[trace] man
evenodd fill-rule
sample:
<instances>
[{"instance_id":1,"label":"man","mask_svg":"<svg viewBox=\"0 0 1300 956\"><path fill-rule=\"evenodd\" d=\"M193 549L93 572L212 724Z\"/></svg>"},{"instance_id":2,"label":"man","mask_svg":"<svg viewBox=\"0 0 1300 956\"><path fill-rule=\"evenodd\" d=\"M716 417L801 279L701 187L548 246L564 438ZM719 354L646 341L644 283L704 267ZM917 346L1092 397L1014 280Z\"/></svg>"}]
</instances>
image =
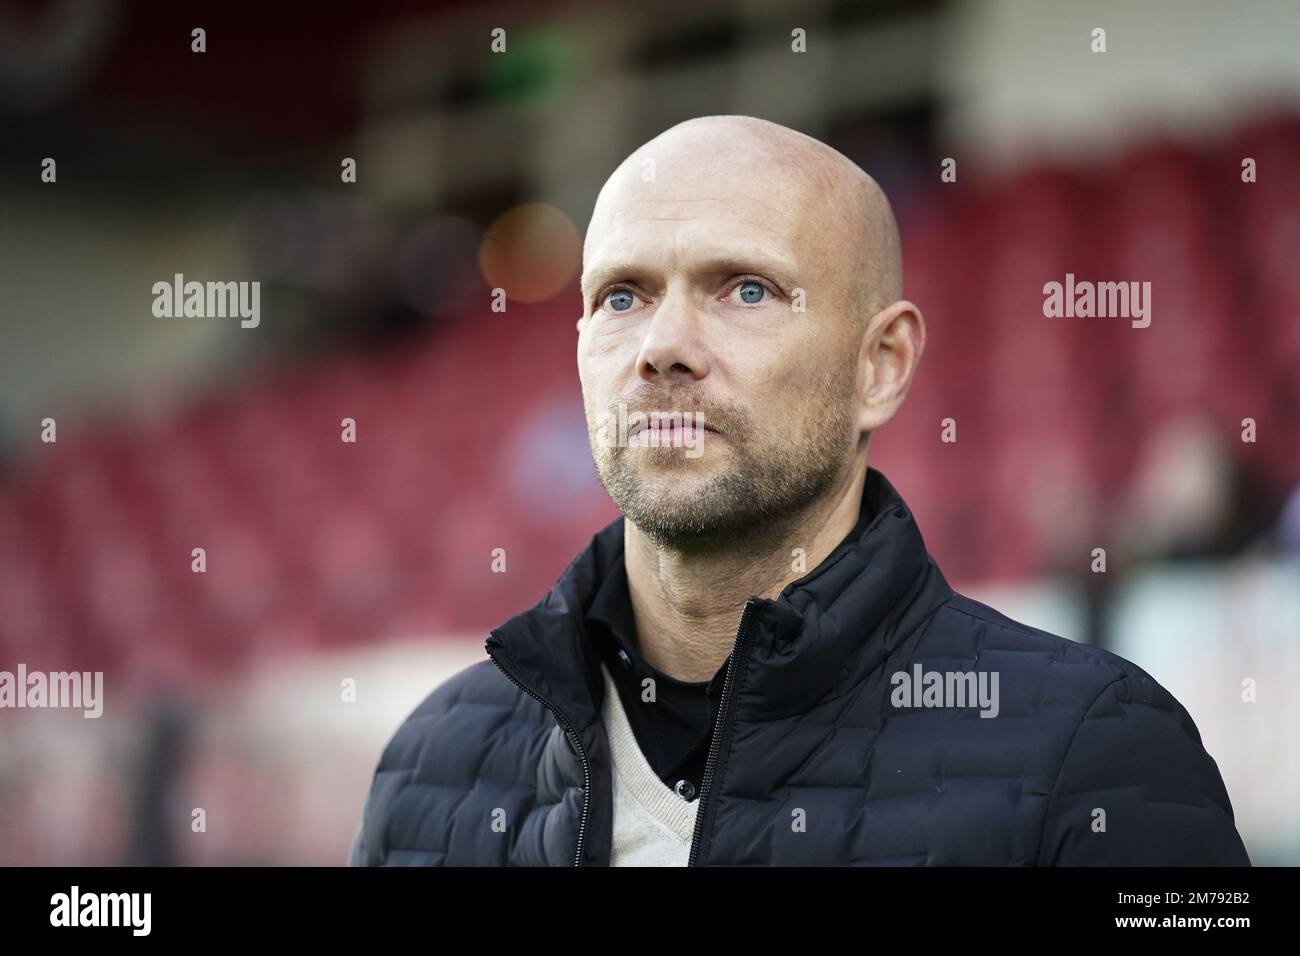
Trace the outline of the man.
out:
<instances>
[{"instance_id":1,"label":"man","mask_svg":"<svg viewBox=\"0 0 1300 956\"><path fill-rule=\"evenodd\" d=\"M629 156L601 189L585 240L577 360L599 478L625 516L598 533L539 604L490 633L485 660L439 686L402 725L381 757L350 858L354 865L1249 865L1224 785L1187 712L1145 672L1115 655L1028 628L952 591L927 553L910 511L882 475L867 465L871 434L900 408L922 353L926 334L920 310L904 298L896 221L880 188L848 159L808 136L750 117L703 117L671 128Z\"/></svg>"}]
</instances>

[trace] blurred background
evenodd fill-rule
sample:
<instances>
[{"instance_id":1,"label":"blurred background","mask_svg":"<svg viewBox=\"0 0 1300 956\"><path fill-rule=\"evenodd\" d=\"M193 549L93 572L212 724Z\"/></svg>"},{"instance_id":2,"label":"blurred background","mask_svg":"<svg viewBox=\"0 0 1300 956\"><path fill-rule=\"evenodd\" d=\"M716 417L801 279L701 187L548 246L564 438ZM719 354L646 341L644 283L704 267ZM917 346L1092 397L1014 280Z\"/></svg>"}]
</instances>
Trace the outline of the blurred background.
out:
<instances>
[{"instance_id":1,"label":"blurred background","mask_svg":"<svg viewBox=\"0 0 1300 956\"><path fill-rule=\"evenodd\" d=\"M1222 773L1254 862L1300 864L1300 3L978 1L485 4L376 0L357 6L212 6L105 0L0 0L0 669L104 671L104 717L59 710L0 710L0 864L343 864L380 748L432 686L482 656L486 631L537 601L596 530L617 516L591 467L574 358L579 242L599 186L628 151L688 116L742 112L790 125L832 144L878 178L893 201L904 234L905 292L926 314L930 344L905 409L873 442L872 459L912 505L930 549L955 586L1030 624L1117 651L1150 672L1189 709ZM1153 323L1043 317L1043 283L1077 279L1152 282ZM154 315L154 282L260 281L260 321ZM491 311L491 288L507 290L507 311ZM939 440L945 418L956 420L956 443ZM507 573L491 572L495 548L505 549Z\"/></svg>"}]
</instances>

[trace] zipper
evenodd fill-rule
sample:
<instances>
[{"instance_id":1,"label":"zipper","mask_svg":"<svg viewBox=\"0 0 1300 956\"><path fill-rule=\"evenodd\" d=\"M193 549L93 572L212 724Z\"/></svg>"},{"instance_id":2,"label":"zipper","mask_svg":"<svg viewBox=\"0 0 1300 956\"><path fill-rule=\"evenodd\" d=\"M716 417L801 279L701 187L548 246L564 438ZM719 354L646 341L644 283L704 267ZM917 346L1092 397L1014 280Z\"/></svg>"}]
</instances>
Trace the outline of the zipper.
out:
<instances>
[{"instance_id":1,"label":"zipper","mask_svg":"<svg viewBox=\"0 0 1300 956\"><path fill-rule=\"evenodd\" d=\"M696 815L695 827L687 866L696 866L706 822L707 803L711 790L722 745L722 736L728 720L734 693L734 684L745 654L752 608L756 605L758 599L750 598L744 607L735 642L729 661L717 718L706 763Z\"/></svg>"},{"instance_id":2,"label":"zipper","mask_svg":"<svg viewBox=\"0 0 1300 956\"><path fill-rule=\"evenodd\" d=\"M489 651L488 656L502 673L514 684L549 710L565 732L573 742L582 764L584 776L583 802L576 850L573 866L578 867L582 865L582 855L591 797L591 775L589 759L578 733L566 716L548 700L539 695L517 678Z\"/></svg>"}]
</instances>

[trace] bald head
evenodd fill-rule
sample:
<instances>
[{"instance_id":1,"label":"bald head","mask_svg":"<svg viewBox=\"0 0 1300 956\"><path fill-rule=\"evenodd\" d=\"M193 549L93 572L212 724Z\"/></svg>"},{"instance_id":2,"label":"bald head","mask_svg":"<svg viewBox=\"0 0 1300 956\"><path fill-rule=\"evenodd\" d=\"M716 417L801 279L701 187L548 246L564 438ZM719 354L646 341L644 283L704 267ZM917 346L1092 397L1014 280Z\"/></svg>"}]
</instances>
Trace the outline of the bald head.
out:
<instances>
[{"instance_id":1,"label":"bald head","mask_svg":"<svg viewBox=\"0 0 1300 956\"><path fill-rule=\"evenodd\" d=\"M879 186L851 161L821 142L776 124L748 117L711 116L680 123L648 142L622 162L600 190L584 243L578 364L596 468L610 495L637 529L663 544L703 547L790 520L831 499L855 508L865 471L868 435L900 405L924 339L920 315L902 300L898 227ZM610 442L606 423L662 412L702 418L704 427L668 431L704 441L698 457L679 448Z\"/></svg>"},{"instance_id":2,"label":"bald head","mask_svg":"<svg viewBox=\"0 0 1300 956\"><path fill-rule=\"evenodd\" d=\"M584 272L592 260L593 249L617 224L627 204L665 201L684 211L702 206L704 197L746 196L792 229L791 241L809 260L822 262L853 315L862 320L902 295L902 264L898 229L890 204L877 183L850 159L817 139L772 122L754 117L721 115L694 118L671 127L631 153L610 176L598 196L584 246Z\"/></svg>"}]
</instances>

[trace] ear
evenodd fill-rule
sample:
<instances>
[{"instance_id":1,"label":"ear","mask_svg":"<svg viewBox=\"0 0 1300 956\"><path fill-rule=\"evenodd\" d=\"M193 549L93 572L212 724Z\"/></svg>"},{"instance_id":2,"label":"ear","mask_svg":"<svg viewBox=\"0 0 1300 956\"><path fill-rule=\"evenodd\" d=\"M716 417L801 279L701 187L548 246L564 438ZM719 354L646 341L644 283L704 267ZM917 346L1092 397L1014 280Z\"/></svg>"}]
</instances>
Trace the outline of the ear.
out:
<instances>
[{"instance_id":1,"label":"ear","mask_svg":"<svg viewBox=\"0 0 1300 956\"><path fill-rule=\"evenodd\" d=\"M859 394L858 426L863 433L873 431L893 418L905 398L924 349L926 336L924 320L919 308L908 300L899 300L879 311L867 321L860 350L861 388Z\"/></svg>"}]
</instances>

